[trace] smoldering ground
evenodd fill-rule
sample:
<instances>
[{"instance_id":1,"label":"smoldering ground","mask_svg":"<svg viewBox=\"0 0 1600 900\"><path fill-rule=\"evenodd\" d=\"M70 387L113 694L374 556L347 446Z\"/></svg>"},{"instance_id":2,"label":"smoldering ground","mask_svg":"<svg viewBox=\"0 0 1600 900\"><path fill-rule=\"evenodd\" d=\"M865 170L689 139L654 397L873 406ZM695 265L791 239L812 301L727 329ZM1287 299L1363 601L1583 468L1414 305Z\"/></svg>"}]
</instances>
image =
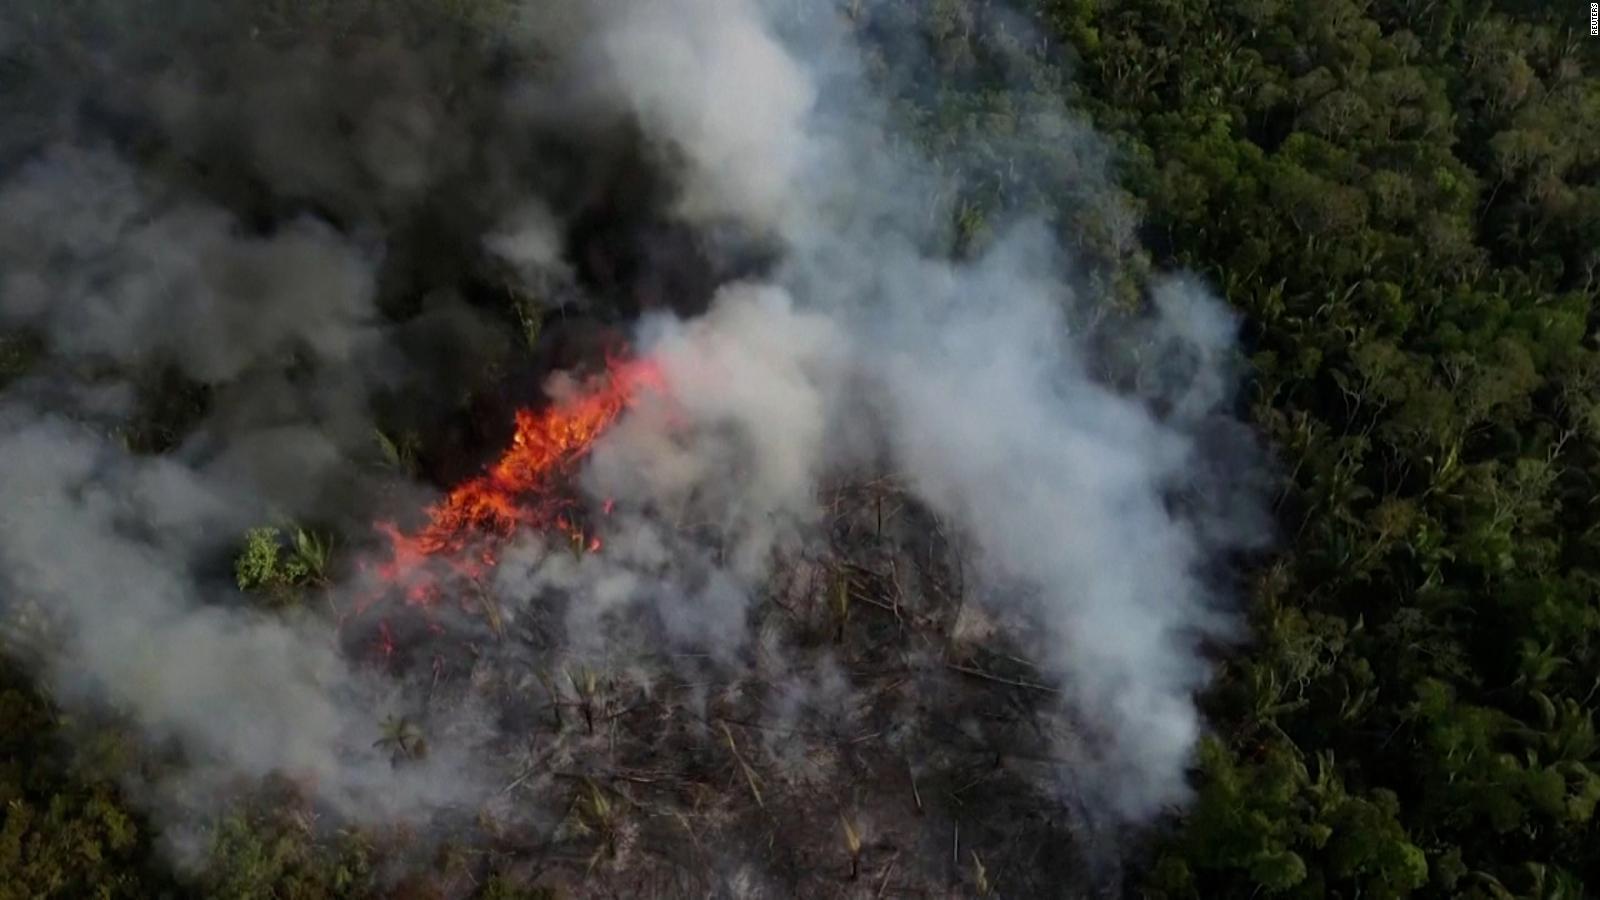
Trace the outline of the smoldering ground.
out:
<instances>
[{"instance_id":1,"label":"smoldering ground","mask_svg":"<svg viewBox=\"0 0 1600 900\"><path fill-rule=\"evenodd\" d=\"M1013 87L1006 148L1049 145L1054 155L1008 159L1004 179L1070 194L1076 216L1000 204L972 228L973 196L997 179L989 154L923 145L902 107L907 88L943 71L889 2L808 9L752 0L582 4L286 4L233 2L46 5L3 14L7 117L18 123L0 147L0 322L47 352L5 390L0 553L7 637L62 701L125 716L183 760L135 787L188 863L202 864L209 825L242 786L281 775L338 822L409 825L492 847L525 877L585 894L791 896L838 890L1059 895L1115 879L1115 835L1181 803L1208 668L1201 649L1234 633L1222 559L1261 540L1254 443L1230 417L1233 327L1226 308L1193 279L1147 274L1099 138L1036 84ZM498 567L418 619L395 605L401 655L376 659L339 619L371 598L376 518L415 516L427 500L497 452L515 407L561 401L622 337L662 376L596 444L572 486L605 549L578 553L559 535L524 533L498 549ZM225 559L254 524L307 521L341 536L330 574L297 608L264 610L230 586ZM994 14L989 59L962 64L1002 83L1022 20Z\"/></svg>"}]
</instances>

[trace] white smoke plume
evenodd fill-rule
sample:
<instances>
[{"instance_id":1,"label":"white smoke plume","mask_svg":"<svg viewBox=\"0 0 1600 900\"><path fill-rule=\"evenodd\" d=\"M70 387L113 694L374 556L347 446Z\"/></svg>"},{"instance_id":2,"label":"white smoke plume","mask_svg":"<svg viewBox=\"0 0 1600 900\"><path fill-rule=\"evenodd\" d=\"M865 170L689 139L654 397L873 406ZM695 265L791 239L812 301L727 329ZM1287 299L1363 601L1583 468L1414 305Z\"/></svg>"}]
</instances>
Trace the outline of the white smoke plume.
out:
<instances>
[{"instance_id":1,"label":"white smoke plume","mask_svg":"<svg viewBox=\"0 0 1600 900\"><path fill-rule=\"evenodd\" d=\"M638 414L602 440L589 474L595 496L672 505L691 495L734 536L727 569L750 587L759 583L768 554L794 546L813 517L820 477L862 455L860 430L871 429L912 491L974 540L983 572L985 604L1017 608L1039 627L1027 647L1063 686L1072 706L1105 737L1074 775L1112 818L1145 819L1185 796L1184 770L1201 727L1193 700L1209 675L1198 642L1231 634L1225 603L1207 582L1206 565L1218 546L1257 540L1258 521L1185 518L1172 511L1166 495L1200 476L1196 432L1228 399L1233 328L1224 306L1190 281L1154 285L1154 321L1140 325L1163 351L1188 353L1196 362L1156 389L1172 410L1159 419L1139 396L1121 396L1094 380L1086 339L1068 323L1072 310L1105 300L1074 291L1071 264L1038 223L1019 222L976 259L955 263L927 250L938 238L909 196L936 196L947 187L926 163L884 144L886 114L853 72L839 72L847 45L842 34L806 34L786 45L758 3L623 4L600 27L614 85L652 127L649 133L688 168L686 218L712 211L776 232L787 256L770 283L724 288L705 316L680 325L651 321L641 326L641 352L662 359L679 418ZM1082 128L1061 138L1090 143L1097 139ZM742 633L742 623L710 630L718 635ZM855 76L842 92L819 87Z\"/></svg>"},{"instance_id":2,"label":"white smoke plume","mask_svg":"<svg viewBox=\"0 0 1600 900\"><path fill-rule=\"evenodd\" d=\"M1043 697L1030 756L1005 766L1037 802L1111 827L1148 821L1186 798L1186 769L1202 727L1194 699L1210 676L1204 646L1233 637L1224 555L1261 541L1253 444L1230 416L1234 322L1222 302L1182 275L1147 284L1144 313L1112 316L1103 283L1065 246L1056 224L1021 213L991 222L987 238L952 253L951 219L964 187L980 176L962 159L919 148L887 98L883 83L921 66L862 49L856 5L807 10L757 0L518 5L517 51L539 63L490 87L397 33L352 51L244 40L237 60L204 53L194 68L135 79L127 115L147 122L179 159L240 159L240 183L269 185L270 209L239 211L226 176L175 177L85 124L54 132L48 115L34 150L0 169L0 325L41 334L51 363L0 394L0 615L51 684L67 700L102 703L133 719L157 740L177 740L194 774L155 787L177 830L194 824L234 780L279 774L359 822L434 817L489 806L498 816L560 819L561 778L603 753L628 756L595 723L596 695L619 696L608 722L671 695L689 717L657 737L686 766L725 765L730 749L762 811L790 801L761 795L757 743L808 806L782 807L833 831L847 814L889 840L923 841L912 813L844 789L893 761L918 777L996 740L994 727L955 687L968 653L1010 654L1032 666L1023 687ZM717 264L760 247L761 265L710 276L705 298L669 297L632 323L633 352L658 369L661 390L649 390L595 445L576 481L595 510L601 553L573 553L558 537L522 535L501 556L490 585L478 586L511 638L466 666L479 694L440 707L437 679L383 676L340 648L320 610L270 616L239 604L209 568L237 535L268 518L356 519L363 487L379 477L356 465L376 407L408 370L485 366L485 315L441 295L439 272L464 260L563 310L599 306L625 276L671 294L683 264L673 237L691 233L694 252ZM959 573L924 577L890 608L898 630L936 620L896 661L905 674L870 687L851 646L785 638L777 608L810 627L847 584L825 560L839 543L840 517L822 499L838 485L865 476L891 482L906 512L878 530L906 546L882 552L899 591L902 562ZM130 457L110 437L135 411L121 376L83 370L172 363L211 398L192 433L161 457ZM1132 260L1131 216L1109 184L1108 149L1055 102L1030 98L1021 130L1072 155L1076 194ZM720 885L746 896L791 892L822 862L798 849L782 866L735 849L678 860L723 872ZM627 263L595 258L573 234L586 233L596 204L647 236ZM549 697L557 719L580 708L587 727L530 739L518 709L491 711L493 694ZM426 708L431 753L424 762L393 766L379 721ZM869 759L777 739L780 734L867 732L883 746ZM943 845L914 844L904 877L948 878ZM731 731L732 712L757 708L767 724L758 739ZM354 573L328 601L343 610L369 589ZM426 310L407 326L385 312L415 293ZM652 836L621 829L610 837L618 859ZM1105 375L1127 347L1156 361Z\"/></svg>"}]
</instances>

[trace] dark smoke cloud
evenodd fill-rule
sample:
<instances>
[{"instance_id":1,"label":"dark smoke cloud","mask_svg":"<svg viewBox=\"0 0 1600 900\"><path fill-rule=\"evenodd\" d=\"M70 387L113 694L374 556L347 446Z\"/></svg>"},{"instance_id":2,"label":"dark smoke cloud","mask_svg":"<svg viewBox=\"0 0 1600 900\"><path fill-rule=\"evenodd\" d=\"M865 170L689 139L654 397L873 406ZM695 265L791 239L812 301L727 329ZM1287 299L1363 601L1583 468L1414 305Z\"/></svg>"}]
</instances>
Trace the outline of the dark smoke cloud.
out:
<instances>
[{"instance_id":1,"label":"dark smoke cloud","mask_svg":"<svg viewBox=\"0 0 1600 900\"><path fill-rule=\"evenodd\" d=\"M8 261L4 286L6 320L44 332L58 353L130 364L157 357L174 360L191 378L208 383L226 382L263 363L277 363L302 347L319 359L336 365L350 361L371 337L375 254L311 218L289 221L268 235L249 235L226 211L147 187L129 165L108 151L57 147L21 167L0 195L0 251Z\"/></svg>"}]
</instances>

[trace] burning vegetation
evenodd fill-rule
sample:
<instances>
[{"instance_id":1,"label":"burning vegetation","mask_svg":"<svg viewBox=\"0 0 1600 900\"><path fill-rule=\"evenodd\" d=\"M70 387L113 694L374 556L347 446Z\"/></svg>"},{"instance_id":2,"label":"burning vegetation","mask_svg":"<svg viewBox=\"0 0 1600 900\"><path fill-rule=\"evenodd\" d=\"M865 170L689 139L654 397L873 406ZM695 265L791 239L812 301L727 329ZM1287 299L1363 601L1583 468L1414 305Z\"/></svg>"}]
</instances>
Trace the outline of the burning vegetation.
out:
<instances>
[{"instance_id":1,"label":"burning vegetation","mask_svg":"<svg viewBox=\"0 0 1600 900\"><path fill-rule=\"evenodd\" d=\"M634 402L639 391L662 389L660 375L649 360L610 358L602 375L569 389L566 394L542 409L524 408L515 412L515 429L509 447L482 473L450 489L444 497L426 510L426 523L409 534L390 521L376 525L390 543L389 557L373 568L385 591L399 591L413 606L431 606L441 598L441 574L478 582L496 563L497 547L524 529L561 534L580 552L599 552L602 539L585 529L584 514L569 482L597 439ZM610 501L605 502L602 512L610 513Z\"/></svg>"},{"instance_id":2,"label":"burning vegetation","mask_svg":"<svg viewBox=\"0 0 1600 900\"><path fill-rule=\"evenodd\" d=\"M509 724L501 749L513 762L499 796L478 811L507 877L582 896L813 894L844 888L865 895L992 895L1000 883L1029 896L1095 880L1085 834L1035 783L1068 761L1054 744L1070 726L1049 708L1058 689L986 613L969 606L965 555L947 538L947 526L891 476L825 485L816 496L820 540L777 557L747 616L760 642L737 655L683 659L643 632L618 627L601 656L571 645L561 620L579 597L537 594L508 627L495 572L509 544L534 542L578 565L604 549L602 521L588 522L576 476L598 440L646 395L664 401L670 386L658 361L611 355L600 375L563 385L548 406L517 410L515 437L501 455L427 508L425 524L410 533L383 522L390 547L371 571L378 585L355 614L375 619L377 659L389 677L427 679L431 698L414 714L388 717L378 742L402 768L423 763L440 706L489 705ZM566 810L544 827L531 827L519 808ZM695 540L726 544L717 522L694 526ZM616 504L602 498L594 511L609 517ZM385 608L400 597L411 609Z\"/></svg>"}]
</instances>

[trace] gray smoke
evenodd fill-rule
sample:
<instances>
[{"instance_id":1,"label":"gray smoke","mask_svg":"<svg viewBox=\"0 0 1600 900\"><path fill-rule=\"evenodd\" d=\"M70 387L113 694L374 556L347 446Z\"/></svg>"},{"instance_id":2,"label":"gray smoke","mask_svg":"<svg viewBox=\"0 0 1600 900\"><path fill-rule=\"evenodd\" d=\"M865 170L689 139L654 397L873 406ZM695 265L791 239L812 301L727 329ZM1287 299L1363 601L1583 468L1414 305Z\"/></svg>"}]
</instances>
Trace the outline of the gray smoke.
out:
<instances>
[{"instance_id":1,"label":"gray smoke","mask_svg":"<svg viewBox=\"0 0 1600 900\"><path fill-rule=\"evenodd\" d=\"M1228 605L1207 581L1207 566L1220 548L1258 541L1260 522L1236 506L1227 518L1174 512L1167 495L1188 485L1215 490L1196 438L1230 399L1231 315L1192 280L1159 280L1151 289L1153 318L1129 327L1140 341L1181 362L1157 374L1146 393L1169 408L1159 419L1143 397L1112 392L1092 375L1088 335L1072 327L1073 314L1106 301L1073 288L1073 263L1040 222L1017 221L974 259L954 263L936 251L939 235L918 199L951 194L960 184L894 144L886 112L851 66L848 36L822 28L785 39L773 30L773 14L755 2L602 5L597 40L608 91L619 93L687 174L681 217L733 216L754 229L773 229L785 250L784 264L768 282L723 288L705 316L687 322L647 321L640 328L641 352L663 362L673 414L642 410L603 439L588 473L591 492L635 508L692 509L675 517L723 522L732 539L722 570L751 597L775 554L798 551L819 514L814 498L822 476L862 458L866 430L918 496L972 539L977 551L983 602L1037 624L1027 649L1063 686L1070 706L1103 737L1070 774L1110 818L1142 820L1185 797L1185 768L1201 727L1193 698L1209 677L1199 644L1232 634ZM687 601L678 632L743 636L745 606L720 597ZM1097 157L1096 136L1058 110L1042 126ZM614 521L609 545L664 544L654 527ZM594 563L597 569L628 565L621 555Z\"/></svg>"},{"instance_id":2,"label":"gray smoke","mask_svg":"<svg viewBox=\"0 0 1600 900\"><path fill-rule=\"evenodd\" d=\"M351 668L339 654L325 622L250 614L227 603L225 587L197 576L204 562L195 555L253 523L250 500L174 461L129 459L82 425L8 405L0 410L5 429L0 448L6 461L0 487L8 527L0 546L0 572L4 572L7 647L40 661L63 700L106 707L141 724L156 741L176 740L183 748L186 768L172 782L158 786L166 803L216 803L238 779L283 775L313 784L322 798L353 820L378 821L459 800L468 790L475 774L444 754L424 768L395 771L375 744L380 735L374 715L352 715L363 705L373 712L405 708L397 689Z\"/></svg>"},{"instance_id":3,"label":"gray smoke","mask_svg":"<svg viewBox=\"0 0 1600 900\"><path fill-rule=\"evenodd\" d=\"M670 693L698 712L693 738L726 754L711 713L765 691L766 753L801 793L839 782L851 761L803 752L769 736L806 723L865 729L869 703L846 662L781 640L768 601L817 606L830 589L828 488L861 472L891 478L928 519L957 558L962 608L943 649L930 641L906 656L910 688L947 691L941 654L1009 647L1051 692L1045 765L1016 767L1050 802L1106 825L1143 822L1186 798L1185 772L1202 726L1194 701L1210 674L1201 647L1232 637L1236 618L1216 572L1225 553L1261 541L1251 441L1230 415L1234 319L1194 278L1151 278L1139 316L1113 314L1102 274L1068 250L1055 222L1011 212L955 254L950 223L984 162L918 148L883 90L924 62L864 52L848 10L742 0L520 4L513 67L460 62L493 55L468 38L431 44L397 27L351 47L337 25L252 24L243 1L197 19L195 49L185 66L155 66L135 28L61 91L20 92L30 135L0 147L0 325L42 336L50 361L0 395L0 621L64 699L109 707L185 750L187 773L153 787L176 833L203 818L236 781L287 774L352 820L420 819L492 805L507 818L559 819L557 772L602 751L594 729L537 747L471 696L549 694L555 712L594 705L580 672L603 667L642 704ZM458 295L487 287L562 311L605 307L600 294L694 262L651 242L683 231L709 271L759 245L766 264L714 282L706 297L671 298L632 324L635 351L663 376L595 447L577 481L605 542L600 554L574 553L560 537L520 535L482 591L510 634L534 635L470 664L468 700L432 704L437 678L387 677L342 652L321 610L269 615L242 605L215 566L247 527L301 516L360 529L376 486L416 493L365 466L376 410L390 392L498 366L506 352L483 337L505 331ZM1099 138L1051 98L1020 91L1012 139L1055 146L1125 275L1142 265ZM162 456L130 456L115 440L141 412L128 372L168 365L209 391L192 429ZM385 717L426 714L431 755L400 767L379 746ZM596 214L626 222L645 274L574 238ZM910 726L880 729L893 753L934 767L946 751L921 751ZM122 72L127 83L103 121L80 101ZM354 576L327 592L330 606L348 611L370 587ZM726 858L714 864L757 896L770 879ZM862 807L862 825L895 834L908 816ZM979 718L963 710L949 727L959 741L978 740ZM887 702L910 718L935 700L913 692ZM506 809L510 781L534 808ZM932 855L905 870L942 876ZM84 21L117 22L109 6Z\"/></svg>"},{"instance_id":4,"label":"gray smoke","mask_svg":"<svg viewBox=\"0 0 1600 900\"><path fill-rule=\"evenodd\" d=\"M59 147L22 167L0 195L0 244L8 261L3 286L7 321L47 332L55 349L67 355L103 357L125 365L160 355L174 360L194 379L213 383L233 380L258 363L304 347L324 361L342 363L354 357L372 320L373 262L360 248L313 219L293 222L268 237L241 235L238 223L225 212L178 197L165 198L140 183L139 174L110 152Z\"/></svg>"}]
</instances>

